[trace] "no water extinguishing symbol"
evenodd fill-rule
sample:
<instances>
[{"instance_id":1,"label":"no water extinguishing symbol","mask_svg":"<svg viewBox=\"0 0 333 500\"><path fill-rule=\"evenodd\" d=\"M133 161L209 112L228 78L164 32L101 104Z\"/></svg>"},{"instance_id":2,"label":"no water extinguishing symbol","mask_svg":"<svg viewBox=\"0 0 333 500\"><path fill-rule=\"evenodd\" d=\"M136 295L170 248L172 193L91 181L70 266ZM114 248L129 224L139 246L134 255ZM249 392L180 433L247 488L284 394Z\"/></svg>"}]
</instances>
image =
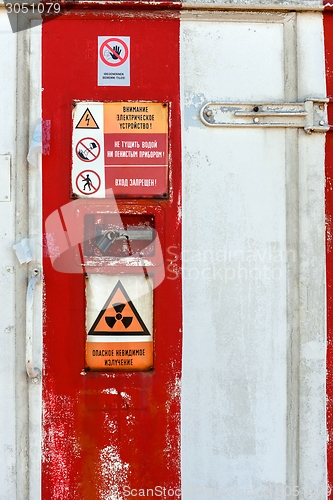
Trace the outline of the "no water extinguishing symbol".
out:
<instances>
[{"instance_id":1,"label":"no water extinguishing symbol","mask_svg":"<svg viewBox=\"0 0 333 500\"><path fill-rule=\"evenodd\" d=\"M79 140L77 144L75 149L77 157L81 160L85 162L91 162L97 159L100 153L100 145L97 140L88 137Z\"/></svg>"}]
</instances>

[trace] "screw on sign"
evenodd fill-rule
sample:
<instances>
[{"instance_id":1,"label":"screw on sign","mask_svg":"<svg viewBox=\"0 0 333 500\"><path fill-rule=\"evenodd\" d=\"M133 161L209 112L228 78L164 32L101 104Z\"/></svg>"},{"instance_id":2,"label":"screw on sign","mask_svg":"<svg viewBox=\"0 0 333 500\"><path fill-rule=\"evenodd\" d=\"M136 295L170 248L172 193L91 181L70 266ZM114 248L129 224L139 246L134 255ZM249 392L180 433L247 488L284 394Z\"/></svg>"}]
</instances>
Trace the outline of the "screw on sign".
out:
<instances>
[{"instance_id":1,"label":"screw on sign","mask_svg":"<svg viewBox=\"0 0 333 500\"><path fill-rule=\"evenodd\" d=\"M100 145L95 139L91 138L84 138L79 140L76 146L76 154L79 159L85 162L91 162L97 159L100 153Z\"/></svg>"},{"instance_id":2,"label":"screw on sign","mask_svg":"<svg viewBox=\"0 0 333 500\"><path fill-rule=\"evenodd\" d=\"M95 171L89 170L85 170L78 175L76 179L76 187L82 194L89 195L96 193L99 189L101 184L101 180L99 175Z\"/></svg>"},{"instance_id":3,"label":"screw on sign","mask_svg":"<svg viewBox=\"0 0 333 500\"><path fill-rule=\"evenodd\" d=\"M116 38L112 38L105 40L102 44L100 48L100 57L103 63L109 66L119 66L126 62L129 52L128 48L126 43L120 39Z\"/></svg>"}]
</instances>

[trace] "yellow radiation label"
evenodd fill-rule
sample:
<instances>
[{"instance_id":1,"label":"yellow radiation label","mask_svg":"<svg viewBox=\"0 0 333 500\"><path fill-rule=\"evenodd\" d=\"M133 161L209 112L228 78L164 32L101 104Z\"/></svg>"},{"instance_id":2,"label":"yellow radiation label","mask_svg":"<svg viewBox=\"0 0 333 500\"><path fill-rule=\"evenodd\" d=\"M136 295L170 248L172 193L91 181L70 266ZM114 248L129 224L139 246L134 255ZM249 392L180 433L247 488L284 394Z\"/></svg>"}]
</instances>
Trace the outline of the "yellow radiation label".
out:
<instances>
[{"instance_id":1,"label":"yellow radiation label","mask_svg":"<svg viewBox=\"0 0 333 500\"><path fill-rule=\"evenodd\" d=\"M120 371L145 371L153 368L153 342L117 342L113 343L107 342L87 342L86 347L86 364L89 369L99 371L109 370Z\"/></svg>"},{"instance_id":2,"label":"yellow radiation label","mask_svg":"<svg viewBox=\"0 0 333 500\"><path fill-rule=\"evenodd\" d=\"M153 342L152 335L120 280L118 280L89 330L87 335L86 348L86 366L87 370L104 371L145 371L153 368ZM100 280L101 286L105 286L105 277ZM144 301L148 300L146 293Z\"/></svg>"}]
</instances>

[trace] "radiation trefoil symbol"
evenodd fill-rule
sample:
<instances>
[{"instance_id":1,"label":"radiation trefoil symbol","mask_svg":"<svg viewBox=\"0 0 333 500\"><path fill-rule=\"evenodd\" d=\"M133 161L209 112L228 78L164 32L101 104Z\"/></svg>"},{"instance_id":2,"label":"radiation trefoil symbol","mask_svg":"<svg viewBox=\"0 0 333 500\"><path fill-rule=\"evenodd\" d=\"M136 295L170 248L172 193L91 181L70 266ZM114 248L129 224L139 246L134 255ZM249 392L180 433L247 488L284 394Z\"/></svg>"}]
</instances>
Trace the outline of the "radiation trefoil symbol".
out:
<instances>
[{"instance_id":1,"label":"radiation trefoil symbol","mask_svg":"<svg viewBox=\"0 0 333 500\"><path fill-rule=\"evenodd\" d=\"M122 317L122 312L126 305L127 304L119 303L113 303L112 306L117 314L114 316L105 316L105 320L107 324L110 328L114 328L115 325L117 321L121 321L125 328L127 329L131 324L133 320L133 317L127 316Z\"/></svg>"},{"instance_id":2,"label":"radiation trefoil symbol","mask_svg":"<svg viewBox=\"0 0 333 500\"><path fill-rule=\"evenodd\" d=\"M145 324L139 313L130 298L120 280L119 280L110 295L89 331L88 335L101 336L107 336L112 335L116 336L123 335L139 335L152 336Z\"/></svg>"}]
</instances>

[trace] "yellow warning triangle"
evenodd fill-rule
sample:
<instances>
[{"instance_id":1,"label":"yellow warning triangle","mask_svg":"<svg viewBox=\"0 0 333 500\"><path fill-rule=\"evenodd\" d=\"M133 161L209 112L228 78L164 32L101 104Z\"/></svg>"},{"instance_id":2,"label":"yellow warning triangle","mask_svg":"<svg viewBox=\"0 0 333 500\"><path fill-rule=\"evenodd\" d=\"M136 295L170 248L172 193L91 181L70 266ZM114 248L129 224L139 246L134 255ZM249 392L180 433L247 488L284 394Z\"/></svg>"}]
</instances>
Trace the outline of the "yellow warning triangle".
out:
<instances>
[{"instance_id":1,"label":"yellow warning triangle","mask_svg":"<svg viewBox=\"0 0 333 500\"><path fill-rule=\"evenodd\" d=\"M98 126L96 121L90 111L88 107L77 124L75 128L78 129L99 129L99 126Z\"/></svg>"},{"instance_id":2,"label":"yellow warning triangle","mask_svg":"<svg viewBox=\"0 0 333 500\"><path fill-rule=\"evenodd\" d=\"M150 334L147 328L120 281L118 281L116 285L94 323L89 332L88 335L150 335Z\"/></svg>"}]
</instances>

